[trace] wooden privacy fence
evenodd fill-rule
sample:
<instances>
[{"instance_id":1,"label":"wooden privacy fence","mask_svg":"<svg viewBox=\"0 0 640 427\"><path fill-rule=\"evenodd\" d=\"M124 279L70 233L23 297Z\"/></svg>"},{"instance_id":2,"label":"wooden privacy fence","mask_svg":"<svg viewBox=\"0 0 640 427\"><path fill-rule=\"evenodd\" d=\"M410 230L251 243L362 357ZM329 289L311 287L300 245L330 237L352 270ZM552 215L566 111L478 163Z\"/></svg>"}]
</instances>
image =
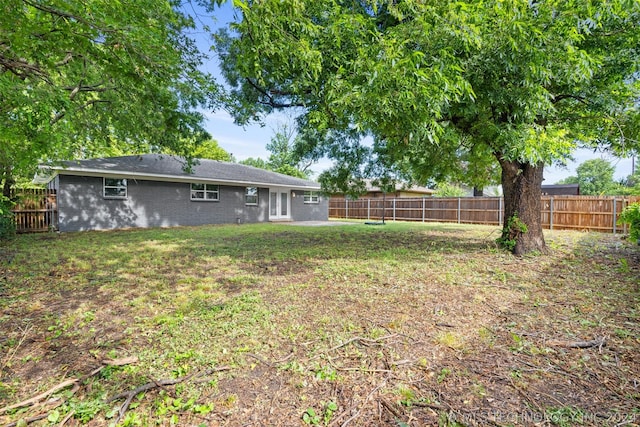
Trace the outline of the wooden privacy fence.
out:
<instances>
[{"instance_id":1,"label":"wooden privacy fence","mask_svg":"<svg viewBox=\"0 0 640 427\"><path fill-rule=\"evenodd\" d=\"M16 232L20 233L41 232L53 230L57 230L58 224L57 195L55 190L45 189L26 189L22 190L18 190L11 198L17 201L16 205L13 209L14 219L16 226Z\"/></svg>"},{"instance_id":2,"label":"wooden privacy fence","mask_svg":"<svg viewBox=\"0 0 640 427\"><path fill-rule=\"evenodd\" d=\"M384 205L384 217L389 220L432 222L446 222L493 225L502 226L503 206L503 197L464 197L460 198L396 198L384 200L380 199L361 199L351 200L343 198L330 198L329 203L329 218L382 220ZM545 229L570 229L617 233L626 231L626 227L617 225L617 219L620 213L629 203L640 202L640 197L588 196L542 196L542 224Z\"/></svg>"}]
</instances>

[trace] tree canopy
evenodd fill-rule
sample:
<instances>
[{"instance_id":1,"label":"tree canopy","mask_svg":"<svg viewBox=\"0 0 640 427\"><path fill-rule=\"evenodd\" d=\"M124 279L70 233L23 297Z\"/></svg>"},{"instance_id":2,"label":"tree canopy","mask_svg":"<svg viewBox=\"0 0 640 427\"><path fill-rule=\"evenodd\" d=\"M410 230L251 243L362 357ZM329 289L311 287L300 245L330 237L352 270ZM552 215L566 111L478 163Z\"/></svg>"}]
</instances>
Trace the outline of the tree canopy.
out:
<instances>
[{"instance_id":1,"label":"tree canopy","mask_svg":"<svg viewBox=\"0 0 640 427\"><path fill-rule=\"evenodd\" d=\"M10 0L2 3L0 11L0 172L4 188L10 186L15 176L30 174L39 162L51 159L80 158L113 152L158 151L165 149L181 152L185 151L185 140L200 141L208 138L202 127L202 117L196 110L197 106L213 107L218 89L211 78L198 70L203 56L190 38L185 35L185 30L193 27L192 20L178 11L176 3L170 0L142 0L134 2L110 2L87 0L82 2L19 0Z\"/></svg>"},{"instance_id":2,"label":"tree canopy","mask_svg":"<svg viewBox=\"0 0 640 427\"><path fill-rule=\"evenodd\" d=\"M610 194L615 191L618 184L614 180L615 167L609 162L603 159L592 159L582 162L576 169L576 176L571 176L559 182L561 184L579 184L581 194L588 195L597 195Z\"/></svg>"},{"instance_id":3,"label":"tree canopy","mask_svg":"<svg viewBox=\"0 0 640 427\"><path fill-rule=\"evenodd\" d=\"M604 145L622 155L637 147L640 31L640 4L632 0L595 1L567 0L455 2L405 0L396 2L287 0L237 1L240 19L218 35L217 42L226 79L233 89L230 109L241 124L277 109L294 107L300 110L298 151L312 159L327 156L336 160L334 168L325 174L324 181L351 185L381 169L413 181L444 181L464 170L467 183L481 187L498 167L505 195L505 224L524 222L528 227L504 228L502 239L511 241L515 253L545 249L540 220L540 189L544 164L565 160L577 145ZM366 135L374 139L371 147L360 143Z\"/></svg>"},{"instance_id":4,"label":"tree canopy","mask_svg":"<svg viewBox=\"0 0 640 427\"><path fill-rule=\"evenodd\" d=\"M288 125L284 124L279 126L275 129L275 133L266 147L270 154L268 161L258 158L249 158L240 162L240 163L268 170L287 175L306 179L310 177L311 173L309 169L311 163L302 161L295 150L295 129Z\"/></svg>"}]
</instances>

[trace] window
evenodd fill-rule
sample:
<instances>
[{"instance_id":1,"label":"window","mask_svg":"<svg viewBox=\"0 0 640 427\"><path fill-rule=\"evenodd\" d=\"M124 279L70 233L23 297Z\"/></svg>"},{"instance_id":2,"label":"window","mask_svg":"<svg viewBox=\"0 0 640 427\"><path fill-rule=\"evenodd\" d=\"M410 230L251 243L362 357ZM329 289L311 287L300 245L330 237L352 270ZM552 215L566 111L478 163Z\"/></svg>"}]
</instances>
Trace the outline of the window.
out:
<instances>
[{"instance_id":1,"label":"window","mask_svg":"<svg viewBox=\"0 0 640 427\"><path fill-rule=\"evenodd\" d=\"M115 198L122 199L127 198L127 179L103 178L103 194L104 198Z\"/></svg>"},{"instance_id":2,"label":"window","mask_svg":"<svg viewBox=\"0 0 640 427\"><path fill-rule=\"evenodd\" d=\"M196 183L191 183L191 200L200 201L219 201L219 186L217 185L206 184Z\"/></svg>"},{"instance_id":3,"label":"window","mask_svg":"<svg viewBox=\"0 0 640 427\"><path fill-rule=\"evenodd\" d=\"M304 203L319 203L319 193L316 191L305 191L304 194Z\"/></svg>"},{"instance_id":4,"label":"window","mask_svg":"<svg viewBox=\"0 0 640 427\"><path fill-rule=\"evenodd\" d=\"M245 192L245 204L248 205L257 205L258 203L258 188L256 187L246 187Z\"/></svg>"}]
</instances>

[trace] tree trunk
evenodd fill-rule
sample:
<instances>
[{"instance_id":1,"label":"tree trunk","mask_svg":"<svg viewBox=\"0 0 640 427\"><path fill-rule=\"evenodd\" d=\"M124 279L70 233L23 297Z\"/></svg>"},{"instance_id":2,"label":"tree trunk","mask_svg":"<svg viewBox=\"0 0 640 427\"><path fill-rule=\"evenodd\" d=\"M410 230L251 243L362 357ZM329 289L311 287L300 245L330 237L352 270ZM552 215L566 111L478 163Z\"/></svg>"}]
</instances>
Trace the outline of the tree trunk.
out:
<instances>
[{"instance_id":1,"label":"tree trunk","mask_svg":"<svg viewBox=\"0 0 640 427\"><path fill-rule=\"evenodd\" d=\"M502 155L496 154L502 170L502 183L504 198L504 211L502 236L499 240L501 244L517 255L521 255L534 251L547 252L541 222L541 188L544 166L542 162L535 164L523 162L505 160Z\"/></svg>"},{"instance_id":2,"label":"tree trunk","mask_svg":"<svg viewBox=\"0 0 640 427\"><path fill-rule=\"evenodd\" d=\"M11 196L11 190L15 182L12 175L12 170L11 166L7 165L0 165L2 172L0 175L0 183L2 183L2 193L8 200Z\"/></svg>"}]
</instances>

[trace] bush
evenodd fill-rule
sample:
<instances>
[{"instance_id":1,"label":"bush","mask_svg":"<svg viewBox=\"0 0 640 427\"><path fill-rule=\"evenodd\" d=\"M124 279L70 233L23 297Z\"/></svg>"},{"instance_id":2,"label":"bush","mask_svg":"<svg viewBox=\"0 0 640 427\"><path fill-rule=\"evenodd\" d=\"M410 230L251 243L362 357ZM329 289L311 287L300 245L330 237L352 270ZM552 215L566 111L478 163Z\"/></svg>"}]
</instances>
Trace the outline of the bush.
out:
<instances>
[{"instance_id":1,"label":"bush","mask_svg":"<svg viewBox=\"0 0 640 427\"><path fill-rule=\"evenodd\" d=\"M630 239L640 242L640 203L633 203L626 207L619 216L618 223L623 224L625 223L630 225Z\"/></svg>"},{"instance_id":2,"label":"bush","mask_svg":"<svg viewBox=\"0 0 640 427\"><path fill-rule=\"evenodd\" d=\"M15 227L14 216L12 210L14 203L3 195L0 195L0 239L6 239L10 238L14 236L16 228Z\"/></svg>"}]
</instances>

